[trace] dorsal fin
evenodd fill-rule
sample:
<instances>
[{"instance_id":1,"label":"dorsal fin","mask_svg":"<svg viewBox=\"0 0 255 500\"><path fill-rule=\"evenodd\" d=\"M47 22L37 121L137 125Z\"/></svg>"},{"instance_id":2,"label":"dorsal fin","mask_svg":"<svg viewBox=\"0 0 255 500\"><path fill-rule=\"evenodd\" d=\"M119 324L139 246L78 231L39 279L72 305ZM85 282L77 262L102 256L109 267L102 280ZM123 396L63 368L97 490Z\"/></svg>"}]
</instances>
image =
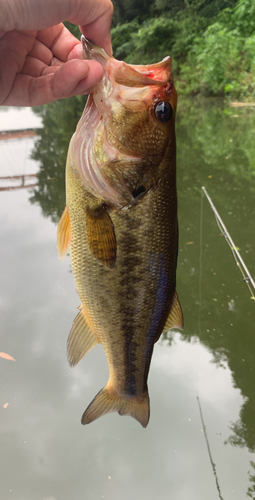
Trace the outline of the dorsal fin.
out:
<instances>
[{"instance_id":1,"label":"dorsal fin","mask_svg":"<svg viewBox=\"0 0 255 500\"><path fill-rule=\"evenodd\" d=\"M67 352L69 364L74 367L93 347L99 343L97 336L93 332L86 319L84 310L82 306L79 307L80 310L78 314L75 318L70 332L68 337L67 346Z\"/></svg>"},{"instance_id":2,"label":"dorsal fin","mask_svg":"<svg viewBox=\"0 0 255 500\"><path fill-rule=\"evenodd\" d=\"M66 206L58 224L57 233L57 246L59 258L63 261L64 260L70 245L71 235L71 228L70 219L68 211L67 206Z\"/></svg>"},{"instance_id":3,"label":"dorsal fin","mask_svg":"<svg viewBox=\"0 0 255 500\"><path fill-rule=\"evenodd\" d=\"M177 328L181 330L183 330L184 327L183 322L183 316L182 311L178 297L177 292L175 291L170 311L167 319L163 329L163 332L168 330L172 328Z\"/></svg>"},{"instance_id":4,"label":"dorsal fin","mask_svg":"<svg viewBox=\"0 0 255 500\"><path fill-rule=\"evenodd\" d=\"M89 207L86 211L86 220L87 234L89 247L93 255L104 264L107 268L113 268L115 264L116 258L116 241L114 227L111 219L106 209L102 206L93 211Z\"/></svg>"}]
</instances>

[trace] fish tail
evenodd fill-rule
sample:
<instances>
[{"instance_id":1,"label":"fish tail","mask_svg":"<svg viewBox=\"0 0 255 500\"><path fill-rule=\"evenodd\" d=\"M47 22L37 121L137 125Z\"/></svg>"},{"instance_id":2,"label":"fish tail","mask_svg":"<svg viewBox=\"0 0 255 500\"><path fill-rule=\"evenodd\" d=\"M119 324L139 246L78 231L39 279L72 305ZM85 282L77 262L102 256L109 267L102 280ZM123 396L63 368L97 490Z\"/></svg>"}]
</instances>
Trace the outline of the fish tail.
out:
<instances>
[{"instance_id":1,"label":"fish tail","mask_svg":"<svg viewBox=\"0 0 255 500\"><path fill-rule=\"evenodd\" d=\"M119 394L113 391L113 390L109 383L102 389L101 389L84 412L81 420L82 424L87 424L108 413L117 412L121 415L129 415L139 421L143 427L147 427L150 415L149 397L147 389L141 396L131 396Z\"/></svg>"}]
</instances>

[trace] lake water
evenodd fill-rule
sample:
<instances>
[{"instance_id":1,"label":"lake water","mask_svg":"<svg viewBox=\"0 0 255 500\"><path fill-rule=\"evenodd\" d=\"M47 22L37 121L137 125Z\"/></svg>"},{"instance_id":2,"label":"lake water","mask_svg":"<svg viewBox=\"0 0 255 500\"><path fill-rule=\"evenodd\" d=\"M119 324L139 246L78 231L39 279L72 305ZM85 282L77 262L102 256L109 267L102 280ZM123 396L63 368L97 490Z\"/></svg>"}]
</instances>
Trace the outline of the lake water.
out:
<instances>
[{"instance_id":1,"label":"lake water","mask_svg":"<svg viewBox=\"0 0 255 500\"><path fill-rule=\"evenodd\" d=\"M32 125L28 116L23 121L23 129L43 126L37 137L11 137L0 140L0 178L0 187L11 188L0 191L0 263L1 269L0 292L0 351L13 357L16 361L0 358L0 440L1 500L85 500L89 499L126 500L212 500L219 499L230 500L255 499L255 304L225 240L216 224L213 213L201 189L205 186L253 277L255 273L255 141L255 108L232 108L222 101L180 100L177 125L178 155L178 190L180 237L177 288L184 315L185 327L183 333L171 331L164 335L155 346L148 382L151 404L151 418L146 430L133 418L110 414L85 427L80 424L80 417L91 400L108 379L108 369L102 346L97 346L72 370L66 360L66 340L79 303L72 276L69 257L63 263L58 260L56 249L56 226L65 204L64 185L64 165L68 141L84 105L81 98L53 104L36 112L37 123ZM16 110L0 109L0 130L5 130L6 117ZM38 173L37 177L23 177Z\"/></svg>"}]
</instances>

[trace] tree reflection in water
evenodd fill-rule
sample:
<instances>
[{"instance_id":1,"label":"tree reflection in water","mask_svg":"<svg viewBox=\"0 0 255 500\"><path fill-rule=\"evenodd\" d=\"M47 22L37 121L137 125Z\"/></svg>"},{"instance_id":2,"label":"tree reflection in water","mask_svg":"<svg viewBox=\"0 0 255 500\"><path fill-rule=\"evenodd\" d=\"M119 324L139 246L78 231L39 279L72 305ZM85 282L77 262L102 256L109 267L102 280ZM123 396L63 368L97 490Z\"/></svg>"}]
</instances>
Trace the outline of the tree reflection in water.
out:
<instances>
[{"instance_id":1,"label":"tree reflection in water","mask_svg":"<svg viewBox=\"0 0 255 500\"><path fill-rule=\"evenodd\" d=\"M68 147L70 139L75 130L78 121L83 111L86 101L86 96L76 96L65 100L56 102L40 107L34 109L35 113L41 116L43 121L43 128L37 131L39 137L36 143L32 154L32 158L40 162L40 170L38 176L38 188L34 190L30 200L32 204L36 203L40 204L44 215L51 218L54 222L58 222L65 206L65 166Z\"/></svg>"}]
</instances>

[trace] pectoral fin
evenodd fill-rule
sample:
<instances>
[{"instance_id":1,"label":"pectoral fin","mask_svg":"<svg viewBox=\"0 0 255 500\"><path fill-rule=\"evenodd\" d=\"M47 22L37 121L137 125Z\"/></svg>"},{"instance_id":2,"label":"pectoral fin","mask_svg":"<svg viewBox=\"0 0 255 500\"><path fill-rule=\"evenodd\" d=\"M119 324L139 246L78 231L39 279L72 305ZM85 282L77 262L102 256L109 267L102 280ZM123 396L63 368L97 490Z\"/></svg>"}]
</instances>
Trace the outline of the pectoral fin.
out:
<instances>
[{"instance_id":1,"label":"pectoral fin","mask_svg":"<svg viewBox=\"0 0 255 500\"><path fill-rule=\"evenodd\" d=\"M113 268L115 264L116 260L116 241L114 227L111 219L107 211L104 207L100 207L100 208L94 211L87 209L86 214L86 219L87 235L88 239L89 247L93 255L104 264L107 268Z\"/></svg>"},{"instance_id":2,"label":"pectoral fin","mask_svg":"<svg viewBox=\"0 0 255 500\"><path fill-rule=\"evenodd\" d=\"M93 347L99 343L98 339L91 329L86 318L85 313L82 306L80 306L80 311L75 318L70 332L68 337L67 346L67 352L69 364L74 367Z\"/></svg>"},{"instance_id":3,"label":"pectoral fin","mask_svg":"<svg viewBox=\"0 0 255 500\"><path fill-rule=\"evenodd\" d=\"M59 258L63 261L64 260L70 245L71 235L71 230L70 219L67 207L65 207L65 209L60 219L57 230L57 246Z\"/></svg>"},{"instance_id":4,"label":"pectoral fin","mask_svg":"<svg viewBox=\"0 0 255 500\"><path fill-rule=\"evenodd\" d=\"M168 316L167 320L163 329L163 331L166 331L172 328L177 328L181 330L183 330L184 326L183 325L183 316L182 311L178 297L177 292L175 291L169 315Z\"/></svg>"}]
</instances>

